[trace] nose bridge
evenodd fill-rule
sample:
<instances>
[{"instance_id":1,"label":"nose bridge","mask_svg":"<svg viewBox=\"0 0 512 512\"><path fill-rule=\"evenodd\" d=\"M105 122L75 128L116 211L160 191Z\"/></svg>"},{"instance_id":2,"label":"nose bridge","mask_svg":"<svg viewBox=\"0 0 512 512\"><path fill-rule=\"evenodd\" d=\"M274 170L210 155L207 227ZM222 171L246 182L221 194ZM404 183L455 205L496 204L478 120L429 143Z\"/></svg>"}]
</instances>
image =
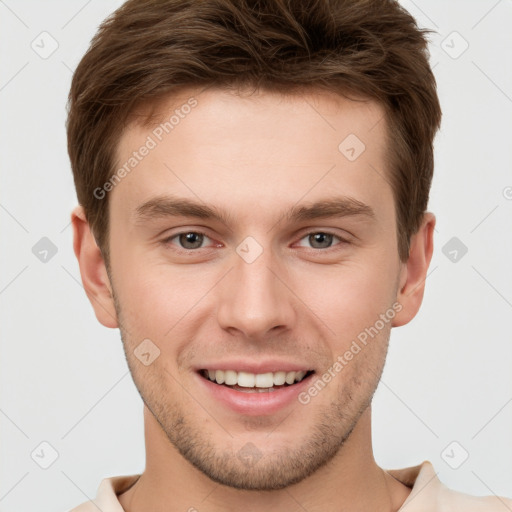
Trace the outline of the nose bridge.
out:
<instances>
[{"instance_id":1,"label":"nose bridge","mask_svg":"<svg viewBox=\"0 0 512 512\"><path fill-rule=\"evenodd\" d=\"M280 266L270 248L264 248L249 236L237 248L233 258L234 267L225 281L220 291L218 314L218 320L221 326L226 329L235 329L242 332L248 337L254 338L265 335L271 330L278 327L289 328L294 320L295 314L291 300L290 293L278 277Z\"/></svg>"}]
</instances>

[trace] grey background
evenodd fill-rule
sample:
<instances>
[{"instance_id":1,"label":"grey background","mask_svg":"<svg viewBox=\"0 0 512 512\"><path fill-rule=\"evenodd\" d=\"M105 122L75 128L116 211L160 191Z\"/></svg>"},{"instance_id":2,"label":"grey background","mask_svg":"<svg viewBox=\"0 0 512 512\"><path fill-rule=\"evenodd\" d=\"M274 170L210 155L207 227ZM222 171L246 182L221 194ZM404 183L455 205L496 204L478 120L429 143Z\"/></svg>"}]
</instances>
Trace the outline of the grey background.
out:
<instances>
[{"instance_id":1,"label":"grey background","mask_svg":"<svg viewBox=\"0 0 512 512\"><path fill-rule=\"evenodd\" d=\"M0 281L1 347L0 370L0 510L63 511L94 496L103 477L141 472L144 467L142 404L128 372L118 331L105 329L97 322L80 282L78 267L73 254L69 214L76 201L66 149L65 104L72 73L101 20L122 3L118 0L29 1L0 0L1 63L0 70L0 222L1 226ZM442 481L450 487L473 494L512 495L512 273L509 268L512 257L512 0L450 1L402 1L422 26L437 30L431 38L431 53L444 115L442 130L436 141L436 173L429 207L438 217L435 251L421 311L411 324L393 331L387 365L374 402L374 438L376 461L385 468L405 467L431 459Z\"/></svg>"}]
</instances>

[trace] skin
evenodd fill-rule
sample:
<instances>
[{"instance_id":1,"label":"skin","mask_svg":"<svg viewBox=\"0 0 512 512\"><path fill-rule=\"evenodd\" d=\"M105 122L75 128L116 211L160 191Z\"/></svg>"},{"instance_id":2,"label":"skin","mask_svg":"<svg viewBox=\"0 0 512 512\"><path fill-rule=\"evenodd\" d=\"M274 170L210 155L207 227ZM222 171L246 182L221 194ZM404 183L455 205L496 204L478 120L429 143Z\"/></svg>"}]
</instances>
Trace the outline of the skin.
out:
<instances>
[{"instance_id":1,"label":"skin","mask_svg":"<svg viewBox=\"0 0 512 512\"><path fill-rule=\"evenodd\" d=\"M146 467L142 477L118 499L128 512L175 510L226 511L300 510L317 511L397 511L411 491L375 464L371 440L371 401L383 368L391 329L409 322L419 310L433 247L434 215L426 213L419 231L412 237L409 260L399 261L393 193L386 179L386 125L382 108L373 101L355 101L319 90L287 96L266 92L243 95L212 88L202 92L189 90L159 106L163 119L193 95L199 104L110 192L110 273L106 267L81 207L73 210L74 246L84 286L99 321L107 327L120 328L128 364L144 403ZM237 413L207 392L196 369L232 358L255 362L270 358L293 362L315 371L314 378L322 376L365 329L399 303L400 311L305 405L296 400L271 414ZM219 208L229 216L223 221L178 216L137 217L137 207L156 197L169 194ZM343 195L371 207L373 215L340 215L294 222L284 216L291 208ZM118 165L122 165L155 128L132 123L123 131L118 148ZM367 148L355 161L349 161L337 148L349 134L356 134ZM148 367L133 354L143 339L150 339L161 353ZM263 253L249 264L235 250L248 235L257 241ZM175 234L184 232L206 233L194 250ZM248 445L259 458L253 464L239 456ZM309 234L334 233L322 246Z\"/></svg>"}]
</instances>

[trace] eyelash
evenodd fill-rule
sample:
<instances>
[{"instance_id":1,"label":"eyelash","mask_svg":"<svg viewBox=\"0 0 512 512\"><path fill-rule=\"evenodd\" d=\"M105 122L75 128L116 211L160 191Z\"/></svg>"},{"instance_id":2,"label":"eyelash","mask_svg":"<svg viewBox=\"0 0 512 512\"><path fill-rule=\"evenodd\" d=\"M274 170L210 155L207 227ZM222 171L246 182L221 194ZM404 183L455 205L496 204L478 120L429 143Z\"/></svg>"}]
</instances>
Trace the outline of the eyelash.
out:
<instances>
[{"instance_id":1,"label":"eyelash","mask_svg":"<svg viewBox=\"0 0 512 512\"><path fill-rule=\"evenodd\" d=\"M336 247L340 245L345 245L350 243L349 241L334 233L330 231L325 231L322 230L318 231L312 231L307 233L298 240L301 241L310 236L316 234L321 234L333 236L333 237L338 239L339 243L326 248L317 248L309 247L308 249L314 251L318 251L327 252L331 250L336 250ZM206 233L199 231L191 231L183 231L166 238L161 242L165 245L174 245L171 241L180 237L180 236L192 233L197 235L201 235L208 239L210 239ZM201 249L207 249L207 247L201 247L194 249L186 249L180 246L176 246L179 253L184 253L188 254L199 251Z\"/></svg>"}]
</instances>

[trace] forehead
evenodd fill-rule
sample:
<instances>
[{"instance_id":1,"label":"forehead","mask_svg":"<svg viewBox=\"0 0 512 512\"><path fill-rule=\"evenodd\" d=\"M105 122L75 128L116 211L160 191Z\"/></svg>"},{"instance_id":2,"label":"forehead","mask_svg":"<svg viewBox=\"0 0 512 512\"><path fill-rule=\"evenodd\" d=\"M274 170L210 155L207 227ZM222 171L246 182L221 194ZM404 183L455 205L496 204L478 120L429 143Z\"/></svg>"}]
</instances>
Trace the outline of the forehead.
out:
<instances>
[{"instance_id":1,"label":"forehead","mask_svg":"<svg viewBox=\"0 0 512 512\"><path fill-rule=\"evenodd\" d=\"M123 132L117 150L117 168L129 168L127 175L112 192L111 200L124 208L134 210L138 205L166 192L183 197L212 199L235 208L256 197L261 199L260 206L274 204L277 198L287 201L296 201L303 197L314 201L316 195L337 190L355 198L371 202L373 196L391 193L386 176L386 123L383 108L374 101L348 98L323 91L287 95L261 91L247 94L217 89L197 90L189 89L159 102L153 109L153 115L148 124L148 111L142 113Z\"/></svg>"}]
</instances>

